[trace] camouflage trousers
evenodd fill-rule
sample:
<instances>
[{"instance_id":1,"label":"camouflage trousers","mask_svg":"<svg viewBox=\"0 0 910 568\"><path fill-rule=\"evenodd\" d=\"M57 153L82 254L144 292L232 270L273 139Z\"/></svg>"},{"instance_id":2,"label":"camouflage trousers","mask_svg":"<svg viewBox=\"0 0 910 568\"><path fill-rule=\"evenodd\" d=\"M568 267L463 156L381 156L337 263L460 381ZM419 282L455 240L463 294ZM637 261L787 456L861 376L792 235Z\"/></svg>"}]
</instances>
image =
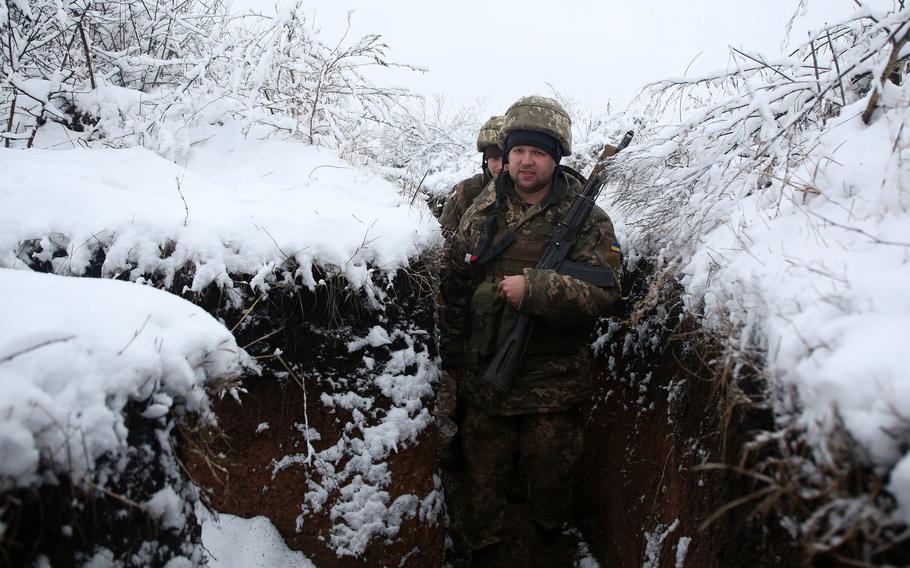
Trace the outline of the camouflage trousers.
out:
<instances>
[{"instance_id":1,"label":"camouflage trousers","mask_svg":"<svg viewBox=\"0 0 910 568\"><path fill-rule=\"evenodd\" d=\"M469 546L474 550L501 541L505 529L506 485L513 467L513 459L516 451L527 480L527 494L534 522L543 529L554 529L570 519L572 469L580 455L582 447L582 429L578 410L554 413L511 416L490 415L469 404L462 422L462 449L467 465L470 508L465 528Z\"/></svg>"}]
</instances>

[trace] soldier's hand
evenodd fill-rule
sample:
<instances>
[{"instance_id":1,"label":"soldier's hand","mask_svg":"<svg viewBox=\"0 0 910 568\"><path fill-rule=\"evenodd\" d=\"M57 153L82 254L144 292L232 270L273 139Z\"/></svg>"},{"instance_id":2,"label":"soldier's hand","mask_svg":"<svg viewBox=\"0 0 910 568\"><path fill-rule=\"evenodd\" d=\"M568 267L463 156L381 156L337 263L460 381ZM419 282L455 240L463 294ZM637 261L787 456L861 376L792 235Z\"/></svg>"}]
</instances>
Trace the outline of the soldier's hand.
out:
<instances>
[{"instance_id":1,"label":"soldier's hand","mask_svg":"<svg viewBox=\"0 0 910 568\"><path fill-rule=\"evenodd\" d=\"M515 308L518 309L524 296L527 285L526 278L522 275L505 276L498 284L498 293Z\"/></svg>"}]
</instances>

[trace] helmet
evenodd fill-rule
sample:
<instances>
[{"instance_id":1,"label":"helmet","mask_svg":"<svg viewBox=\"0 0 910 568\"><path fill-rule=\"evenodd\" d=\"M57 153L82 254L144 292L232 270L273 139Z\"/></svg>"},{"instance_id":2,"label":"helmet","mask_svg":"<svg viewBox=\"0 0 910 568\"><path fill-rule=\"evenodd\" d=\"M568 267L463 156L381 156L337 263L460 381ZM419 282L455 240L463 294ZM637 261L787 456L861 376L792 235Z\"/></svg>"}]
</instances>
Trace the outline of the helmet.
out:
<instances>
[{"instance_id":1,"label":"helmet","mask_svg":"<svg viewBox=\"0 0 910 568\"><path fill-rule=\"evenodd\" d=\"M504 116L492 116L483 124L478 135L476 147L478 152L484 152L485 148L489 146L496 146L502 148L499 139L499 132L504 120Z\"/></svg>"},{"instance_id":2,"label":"helmet","mask_svg":"<svg viewBox=\"0 0 910 568\"><path fill-rule=\"evenodd\" d=\"M540 96L529 96L521 98L509 107L504 118L504 123L500 129L499 136L500 145L504 147L509 133L514 130L527 130L540 132L551 136L559 143L561 154L565 156L571 155L571 120L568 114L559 102L551 98Z\"/></svg>"}]
</instances>

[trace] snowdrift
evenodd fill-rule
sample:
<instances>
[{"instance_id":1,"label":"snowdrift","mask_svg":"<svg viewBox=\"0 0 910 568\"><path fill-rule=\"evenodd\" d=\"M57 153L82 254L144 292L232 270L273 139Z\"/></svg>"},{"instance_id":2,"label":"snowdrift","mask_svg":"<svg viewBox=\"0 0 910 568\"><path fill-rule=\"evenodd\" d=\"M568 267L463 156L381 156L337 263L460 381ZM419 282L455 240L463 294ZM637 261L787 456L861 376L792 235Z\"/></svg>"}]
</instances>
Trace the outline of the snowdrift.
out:
<instances>
[{"instance_id":1,"label":"snowdrift","mask_svg":"<svg viewBox=\"0 0 910 568\"><path fill-rule=\"evenodd\" d=\"M651 264L655 274L637 306L633 323L649 314L652 326L673 328L687 317L695 318L722 348L705 358L720 389L735 388L728 406L757 405L773 411L774 424L762 426L743 447L738 463L755 483L754 491L735 503L759 512L777 511L781 524L811 557L884 564L906 552L910 503L908 476L910 381L905 365L903 331L910 328L910 212L910 195L907 191L910 105L906 80L910 11L875 12L863 6L851 19L818 32L788 56L773 60L736 50L730 71L704 77L668 79L651 86L642 96L661 119L615 162L613 201L623 212L621 233L630 266ZM672 321L670 307L678 296L685 306L684 316ZM648 346L640 331L631 331L628 345ZM759 393L750 385L757 372L763 385ZM667 282L680 283L679 293Z\"/></svg>"},{"instance_id":2,"label":"snowdrift","mask_svg":"<svg viewBox=\"0 0 910 568\"><path fill-rule=\"evenodd\" d=\"M200 496L217 510L249 516L268 514L285 541L317 562L356 566L387 556L400 559L419 544L425 555L442 555L442 500L431 411L437 361L431 275L425 261L439 241L438 225L423 205L413 206L390 183L339 160L335 154L297 143L257 139L226 127L177 165L141 148L115 149L0 150L5 182L0 190L0 276L7 316L0 334L2 387L20 398L8 399L17 421L1 437L3 474L21 480L3 491L28 487L49 507L63 497L55 488L87 478L96 480L79 488L81 501L149 502L138 509L159 520L157 532L182 527L180 546L136 553L136 539L114 532L118 541L99 551L91 538L75 538L52 560L83 562L98 553L130 565L161 564L180 556L195 564L204 557L193 509ZM18 545L23 534L9 521L28 507L4 511L4 544L23 558L48 553L49 538ZM132 477L164 455L170 464L146 499L134 498ZM107 463L116 463L120 484L110 484ZM184 420L172 407L190 411L204 420ZM144 461L117 458L125 451L143 453ZM21 414L19 401L33 401L30 413ZM33 274L99 277L103 280Z\"/></svg>"}]
</instances>

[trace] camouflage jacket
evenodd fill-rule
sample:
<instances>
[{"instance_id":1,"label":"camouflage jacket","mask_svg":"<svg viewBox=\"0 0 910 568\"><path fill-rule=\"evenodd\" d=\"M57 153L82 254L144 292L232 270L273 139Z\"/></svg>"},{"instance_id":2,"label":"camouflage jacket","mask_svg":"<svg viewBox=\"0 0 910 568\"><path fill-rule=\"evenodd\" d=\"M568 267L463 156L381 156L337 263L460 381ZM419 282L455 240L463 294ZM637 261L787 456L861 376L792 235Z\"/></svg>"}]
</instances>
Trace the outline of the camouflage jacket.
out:
<instances>
[{"instance_id":1,"label":"camouflage jacket","mask_svg":"<svg viewBox=\"0 0 910 568\"><path fill-rule=\"evenodd\" d=\"M454 237L446 245L441 285L441 292L446 309L443 315L443 361L447 368L462 368L460 390L474 403L495 414L520 414L561 411L574 407L585 397L590 386L591 351L589 341L593 322L607 311L621 296L619 286L619 247L610 218L601 208L595 206L567 260L612 269L614 285L602 288L570 276L534 268L558 220L562 218L583 186L578 178L559 169L550 193L541 203L529 207L520 201L508 173L501 174L474 202L465 214ZM498 295L496 287L502 276L524 274L527 282L526 292L518 310L535 316L523 359L511 389L502 393L489 385L481 377L490 358L513 325L518 312ZM489 215L497 215L495 243L510 231L516 233L517 240L500 255L479 268L465 261L466 256L475 253ZM497 191L507 197L499 210L495 204Z\"/></svg>"},{"instance_id":2,"label":"camouflage jacket","mask_svg":"<svg viewBox=\"0 0 910 568\"><path fill-rule=\"evenodd\" d=\"M439 219L444 235L448 237L456 231L465 212L492 178L488 171L485 167L483 172L462 181L455 185L447 198L441 215Z\"/></svg>"}]
</instances>

